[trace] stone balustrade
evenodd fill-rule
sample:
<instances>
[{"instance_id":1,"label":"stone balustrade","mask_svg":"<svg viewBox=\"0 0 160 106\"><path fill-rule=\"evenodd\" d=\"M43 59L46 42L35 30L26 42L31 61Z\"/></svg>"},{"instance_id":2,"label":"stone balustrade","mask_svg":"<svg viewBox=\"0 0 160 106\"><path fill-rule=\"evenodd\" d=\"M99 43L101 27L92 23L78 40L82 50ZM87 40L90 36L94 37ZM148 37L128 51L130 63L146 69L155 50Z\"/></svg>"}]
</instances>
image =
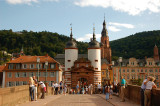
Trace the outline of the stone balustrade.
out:
<instances>
[{"instance_id":1,"label":"stone balustrade","mask_svg":"<svg viewBox=\"0 0 160 106\"><path fill-rule=\"evenodd\" d=\"M128 85L126 89L125 90L125 97L132 101L136 102L136 103L140 104L141 100L141 95L140 91L141 87L136 85ZM160 90L158 87L157 89L153 89L152 92L152 103L151 101L152 106L159 106L160 102L159 97L160 99Z\"/></svg>"},{"instance_id":2,"label":"stone balustrade","mask_svg":"<svg viewBox=\"0 0 160 106\"><path fill-rule=\"evenodd\" d=\"M29 86L27 85L23 85L25 86L19 86L4 88L0 88L0 106L15 106L15 105L20 103L24 103L28 101L29 101ZM128 99L137 103L140 104L141 95L140 94L140 86L132 85L128 85L126 89L125 90L125 95L127 99L128 97ZM152 106L158 106L160 103L160 99L159 101L160 95L160 89L153 89L152 92ZM50 95L51 93L51 87L49 87L47 88L48 92L47 95Z\"/></svg>"},{"instance_id":3,"label":"stone balustrade","mask_svg":"<svg viewBox=\"0 0 160 106\"><path fill-rule=\"evenodd\" d=\"M15 106L17 104L24 103L30 100L29 95L29 86L27 85L22 86L9 87L5 88L0 88L0 106ZM49 87L47 88L48 92L47 95L50 95L51 93L51 87Z\"/></svg>"}]
</instances>

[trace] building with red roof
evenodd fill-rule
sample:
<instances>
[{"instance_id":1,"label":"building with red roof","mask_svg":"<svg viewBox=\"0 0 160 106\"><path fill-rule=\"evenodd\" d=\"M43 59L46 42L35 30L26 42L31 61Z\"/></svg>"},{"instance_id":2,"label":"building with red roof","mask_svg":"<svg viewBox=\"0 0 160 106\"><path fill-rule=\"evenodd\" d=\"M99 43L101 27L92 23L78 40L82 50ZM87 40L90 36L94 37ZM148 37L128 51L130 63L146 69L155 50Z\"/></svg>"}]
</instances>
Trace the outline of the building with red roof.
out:
<instances>
[{"instance_id":1,"label":"building with red roof","mask_svg":"<svg viewBox=\"0 0 160 106\"><path fill-rule=\"evenodd\" d=\"M3 73L2 69L3 70L5 66L3 65L1 66L0 67L0 86L1 88L2 84Z\"/></svg>"},{"instance_id":2,"label":"building with red roof","mask_svg":"<svg viewBox=\"0 0 160 106\"><path fill-rule=\"evenodd\" d=\"M29 77L36 76L39 81L44 81L46 80L49 84L51 87L52 82L60 82L62 79L62 69L60 68L60 64L55 60L51 57L47 55L43 56L20 56L20 57L10 61L11 62L6 63L6 65L3 70L3 87L7 87L14 86L24 85L28 84L29 78ZM38 75L39 72L39 77Z\"/></svg>"}]
</instances>

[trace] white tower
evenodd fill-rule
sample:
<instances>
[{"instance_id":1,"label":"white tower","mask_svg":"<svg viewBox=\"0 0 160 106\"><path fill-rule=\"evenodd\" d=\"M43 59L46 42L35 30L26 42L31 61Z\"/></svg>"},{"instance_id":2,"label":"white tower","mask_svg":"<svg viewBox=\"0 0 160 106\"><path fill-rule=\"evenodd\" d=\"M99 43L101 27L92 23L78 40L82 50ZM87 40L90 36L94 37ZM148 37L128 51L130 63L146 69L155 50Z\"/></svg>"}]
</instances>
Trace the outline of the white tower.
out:
<instances>
[{"instance_id":1,"label":"white tower","mask_svg":"<svg viewBox=\"0 0 160 106\"><path fill-rule=\"evenodd\" d=\"M96 41L95 34L95 28L93 28L93 38L89 43L88 54L88 58L91 62L91 64L94 68L95 72L94 73L94 84L98 84L100 82L101 84L101 51L100 44Z\"/></svg>"},{"instance_id":2,"label":"white tower","mask_svg":"<svg viewBox=\"0 0 160 106\"><path fill-rule=\"evenodd\" d=\"M78 50L76 42L73 40L72 29L71 27L70 42L69 40L66 44L65 51L65 81L68 86L71 86L71 71L70 73L71 68L74 64L75 60L77 60L78 56Z\"/></svg>"}]
</instances>

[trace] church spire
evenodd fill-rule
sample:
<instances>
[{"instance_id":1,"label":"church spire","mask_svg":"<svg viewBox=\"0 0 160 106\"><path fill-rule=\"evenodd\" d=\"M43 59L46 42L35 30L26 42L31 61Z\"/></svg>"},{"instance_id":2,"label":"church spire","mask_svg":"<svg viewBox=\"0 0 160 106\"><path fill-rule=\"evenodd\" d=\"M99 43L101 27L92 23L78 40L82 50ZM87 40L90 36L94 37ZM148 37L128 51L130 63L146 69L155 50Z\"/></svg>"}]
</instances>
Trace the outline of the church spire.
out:
<instances>
[{"instance_id":1,"label":"church spire","mask_svg":"<svg viewBox=\"0 0 160 106\"><path fill-rule=\"evenodd\" d=\"M72 24L70 24L71 28L70 40L73 40L72 28Z\"/></svg>"},{"instance_id":2,"label":"church spire","mask_svg":"<svg viewBox=\"0 0 160 106\"><path fill-rule=\"evenodd\" d=\"M108 36L108 32L106 28L105 15L104 13L104 17L103 28L101 34L103 36Z\"/></svg>"},{"instance_id":3,"label":"church spire","mask_svg":"<svg viewBox=\"0 0 160 106\"><path fill-rule=\"evenodd\" d=\"M95 25L93 23L93 40L96 40L95 33Z\"/></svg>"}]
</instances>

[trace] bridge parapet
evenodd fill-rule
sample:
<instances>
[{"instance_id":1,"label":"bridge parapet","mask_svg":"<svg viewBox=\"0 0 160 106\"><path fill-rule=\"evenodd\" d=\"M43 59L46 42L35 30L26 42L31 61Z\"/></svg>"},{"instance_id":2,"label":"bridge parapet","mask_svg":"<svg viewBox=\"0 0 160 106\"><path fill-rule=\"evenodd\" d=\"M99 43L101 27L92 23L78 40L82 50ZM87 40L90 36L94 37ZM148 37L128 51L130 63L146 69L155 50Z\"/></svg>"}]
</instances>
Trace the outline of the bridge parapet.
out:
<instances>
[{"instance_id":1,"label":"bridge parapet","mask_svg":"<svg viewBox=\"0 0 160 106\"><path fill-rule=\"evenodd\" d=\"M125 90L125 97L132 101L136 102L136 103L140 104L141 99L141 95L140 91L141 87L136 85L128 85L126 89ZM153 89L152 92L152 106L158 106L160 103L160 99L159 101L160 95L160 90L158 87L157 89Z\"/></svg>"},{"instance_id":2,"label":"bridge parapet","mask_svg":"<svg viewBox=\"0 0 160 106\"><path fill-rule=\"evenodd\" d=\"M18 103L23 103L27 101L29 101L29 86L27 85L23 85L25 86L19 86L4 88L0 88L0 106L14 106Z\"/></svg>"}]
</instances>

